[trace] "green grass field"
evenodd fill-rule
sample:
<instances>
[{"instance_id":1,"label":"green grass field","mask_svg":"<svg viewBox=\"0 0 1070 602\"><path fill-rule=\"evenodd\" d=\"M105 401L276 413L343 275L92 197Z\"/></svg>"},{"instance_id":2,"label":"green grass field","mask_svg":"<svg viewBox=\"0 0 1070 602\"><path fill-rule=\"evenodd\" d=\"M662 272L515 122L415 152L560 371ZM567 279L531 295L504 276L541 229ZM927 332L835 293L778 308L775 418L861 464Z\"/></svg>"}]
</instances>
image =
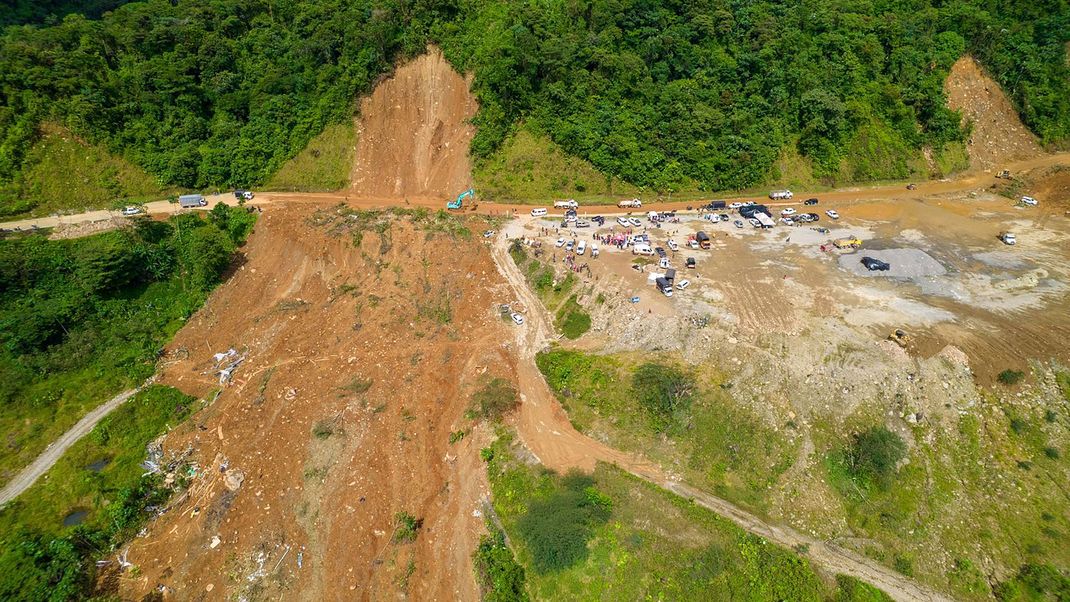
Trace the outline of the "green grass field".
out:
<instances>
[{"instance_id":1,"label":"green grass field","mask_svg":"<svg viewBox=\"0 0 1070 602\"><path fill-rule=\"evenodd\" d=\"M633 376L639 367L652 359L621 355L606 356L556 349L539 354L536 362L579 431L597 436L613 447L635 451L681 474L685 480L764 515L773 511L777 493L787 487L803 493L810 486L838 497L831 510L847 527L845 533L866 543L857 547L860 552L963 600L990 599L995 585L1022 566L1070 568L1070 501L1063 486L1070 471L1066 455L1070 444L1070 421L1061 390L1056 399L1009 406L987 392L976 410L948 424L925 422L912 426L908 437L914 442L886 484L853 476L846 455L854 434L885 423L886 411L878 404L862 404L855 414L843 420L812 419L808 431L815 447L816 468L796 480L785 481L798 451L801 431L792 422L776 430L740 406L710 368L679 367L693 382L690 403L670 415L653 414ZM802 506L789 511L806 529L807 521L828 521L828 514L810 517ZM1056 375L1056 385L1070 388L1070 377ZM667 356L653 360L668 367L677 365Z\"/></svg>"},{"instance_id":2,"label":"green grass field","mask_svg":"<svg viewBox=\"0 0 1070 602\"><path fill-rule=\"evenodd\" d=\"M40 138L33 146L26 157L23 168L12 183L0 187L0 216L6 217L47 215L56 212L80 212L86 209L108 208L126 201L141 202L161 197L168 192L153 176L121 157L112 154L102 147L86 143L61 126L47 123L40 126Z\"/></svg>"},{"instance_id":3,"label":"green grass field","mask_svg":"<svg viewBox=\"0 0 1070 602\"><path fill-rule=\"evenodd\" d=\"M804 558L749 534L704 509L608 465L599 464L578 501L581 508L598 505L597 518L581 524L570 520L569 502L561 504L561 510L550 515L539 509L546 504L562 500L566 480L553 473L521 461L515 456L511 433L499 430L499 438L483 455L490 458L488 466L494 505L525 574L528 595L535 600L880 600L889 600L881 592L852 579L842 578L831 584L819 577ZM532 539L532 520L552 537ZM548 559L563 565L551 570L539 568ZM582 543L582 549L559 542ZM490 599L513 600L521 598L504 596Z\"/></svg>"},{"instance_id":4,"label":"green grass field","mask_svg":"<svg viewBox=\"0 0 1070 602\"><path fill-rule=\"evenodd\" d=\"M265 185L266 190L293 191L335 191L348 186L354 158L354 151L356 143L356 123L352 120L343 123L328 125L323 132L311 140L306 148L281 166Z\"/></svg>"}]
</instances>

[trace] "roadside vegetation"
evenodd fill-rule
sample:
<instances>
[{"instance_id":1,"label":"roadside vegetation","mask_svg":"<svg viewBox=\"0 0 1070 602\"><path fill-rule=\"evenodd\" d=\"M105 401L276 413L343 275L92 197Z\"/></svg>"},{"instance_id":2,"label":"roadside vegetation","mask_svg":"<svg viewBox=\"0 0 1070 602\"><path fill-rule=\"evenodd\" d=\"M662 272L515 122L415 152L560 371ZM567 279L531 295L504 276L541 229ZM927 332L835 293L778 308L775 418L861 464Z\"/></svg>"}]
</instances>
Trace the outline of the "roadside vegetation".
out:
<instances>
[{"instance_id":1,"label":"roadside vegetation","mask_svg":"<svg viewBox=\"0 0 1070 602\"><path fill-rule=\"evenodd\" d=\"M572 272L566 271L563 277L558 277L554 264L545 262L534 256L529 256L529 252L519 240L514 240L509 249L510 257L524 274L527 281L547 310L554 318L554 325L556 329L570 339L578 338L588 331L591 325L591 316L579 302L578 279Z\"/></svg>"},{"instance_id":2,"label":"roadside vegetation","mask_svg":"<svg viewBox=\"0 0 1070 602\"><path fill-rule=\"evenodd\" d=\"M141 218L128 228L74 240L50 241L38 234L0 239L0 432L4 432L4 444L0 450L0 481L6 482L86 412L122 390L139 384L152 374L159 351L165 343L201 305L231 263L235 249L248 234L256 217L246 211L219 205L204 218L196 213L179 215L163 223Z\"/></svg>"},{"instance_id":3,"label":"roadside vegetation","mask_svg":"<svg viewBox=\"0 0 1070 602\"><path fill-rule=\"evenodd\" d=\"M0 217L36 216L59 212L79 212L87 208L106 208L125 203L135 203L159 197L164 194L164 189L156 179L142 169L96 145L89 144L78 138L67 129L53 123L42 123L39 128L37 141L27 152L22 169L7 183L0 181Z\"/></svg>"},{"instance_id":4,"label":"roadside vegetation","mask_svg":"<svg viewBox=\"0 0 1070 602\"><path fill-rule=\"evenodd\" d=\"M357 100L399 61L437 43L459 71L471 74L480 105L472 151L493 194L611 190L606 178L654 192L740 190L766 182L785 149L805 159L817 181L903 178L914 173L923 147L941 156L968 137L957 114L947 109L942 85L952 63L966 53L973 54L1007 91L1026 124L1049 146L1065 146L1070 136L1070 70L1066 58L1070 13L1060 1L1025 2L998 0L981 6L970 0L909 3L777 2L695 5L672 1L607 5L553 1L536 6L500 0L474 4L426 3L395 5L374 0L336 0L248 3L234 1L132 2L93 18L121 1L98 0L61 20L46 17L73 11L75 3L54 1L43 7L20 1L11 20L46 23L35 27L7 27L0 37L0 186L20 178L44 121L62 123L78 136L133 161L168 188L232 188L262 185L331 125L351 123ZM574 177L549 173L555 162L527 165L516 139L521 122L576 159ZM313 186L333 180L296 166L284 181L294 186Z\"/></svg>"},{"instance_id":5,"label":"roadside vegetation","mask_svg":"<svg viewBox=\"0 0 1070 602\"><path fill-rule=\"evenodd\" d=\"M86 436L71 447L50 470L29 489L0 510L0 598L13 601L80 600L89 598L94 588L95 560L110 553L134 535L152 514L146 509L166 503L172 490L184 488L188 475L182 467L171 486L164 486L162 475L145 474L146 445L171 427L182 423L194 409L195 400L170 387L151 386L139 393L104 419Z\"/></svg>"},{"instance_id":6,"label":"roadside vegetation","mask_svg":"<svg viewBox=\"0 0 1070 602\"><path fill-rule=\"evenodd\" d=\"M527 595L536 600L582 599L615 600L664 599L750 599L773 600L886 600L883 594L852 579L839 579L833 587L821 580L804 558L749 534L704 509L608 465L600 464L591 476L577 473L562 476L521 461L514 452L513 434L500 429L496 442L485 452L495 508L523 571L511 570L507 591L516 593L518 579L525 579ZM495 600L527 600L526 595L491 597Z\"/></svg>"},{"instance_id":7,"label":"roadside vegetation","mask_svg":"<svg viewBox=\"0 0 1070 602\"><path fill-rule=\"evenodd\" d=\"M685 481L780 521L786 513L797 527L827 530L830 519L846 526L834 531L863 542L855 549L899 571L952 594L957 599L1046 599L1032 591L1060 592L1070 566L1070 550L1063 543L1070 532L1067 500L1061 486L1070 467L1066 455L1070 432L1064 403L1070 384L1064 372L1055 372L1050 387L1017 401L985 393L970 414L915 423L890 418L882 407L866 403L848 418L813 417L805 427L794 421L773 425L751 413L732 397L732 388L707 370L680 366L667 357L604 356L553 348L537 356L537 364L578 429L615 447L636 451L681 474ZM800 441L808 437L812 442L807 472L796 474ZM821 507L792 502L796 495L813 495Z\"/></svg>"}]
</instances>

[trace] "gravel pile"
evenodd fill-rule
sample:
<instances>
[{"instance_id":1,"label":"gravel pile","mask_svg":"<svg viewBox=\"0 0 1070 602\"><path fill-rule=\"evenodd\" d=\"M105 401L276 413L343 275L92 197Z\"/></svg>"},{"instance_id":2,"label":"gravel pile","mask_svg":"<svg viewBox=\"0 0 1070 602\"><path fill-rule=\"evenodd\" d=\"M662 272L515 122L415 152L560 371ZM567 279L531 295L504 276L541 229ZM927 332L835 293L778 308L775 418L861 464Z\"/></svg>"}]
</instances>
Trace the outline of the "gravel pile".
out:
<instances>
[{"instance_id":1,"label":"gravel pile","mask_svg":"<svg viewBox=\"0 0 1070 602\"><path fill-rule=\"evenodd\" d=\"M928 276L938 276L946 273L945 267L923 250L909 248L874 250L861 249L854 253L843 255L838 259L841 267L859 276L875 276L905 278L916 278ZM872 257L890 264L890 269L886 271L870 271L861 263L862 257Z\"/></svg>"}]
</instances>

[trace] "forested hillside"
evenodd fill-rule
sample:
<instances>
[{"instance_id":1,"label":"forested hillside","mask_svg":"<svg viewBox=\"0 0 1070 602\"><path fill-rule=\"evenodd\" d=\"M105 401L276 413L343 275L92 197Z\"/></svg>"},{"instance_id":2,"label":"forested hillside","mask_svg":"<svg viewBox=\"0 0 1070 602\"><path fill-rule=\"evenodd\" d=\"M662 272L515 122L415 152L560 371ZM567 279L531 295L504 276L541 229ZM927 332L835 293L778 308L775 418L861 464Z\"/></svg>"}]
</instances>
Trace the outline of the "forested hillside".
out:
<instances>
[{"instance_id":1,"label":"forested hillside","mask_svg":"<svg viewBox=\"0 0 1070 602\"><path fill-rule=\"evenodd\" d=\"M97 21L71 14L54 26L10 26L0 40L0 210L15 194L10 186L44 120L53 120L135 162L167 184L182 187L251 186L262 182L328 125L350 117L356 101L398 59L420 53L428 42L438 43L458 68L473 71L481 108L472 154L489 158L522 117L568 151L616 178L662 191L687 184L706 189L741 188L765 180L779 154L793 146L812 163L816 176L834 179L901 177L924 145L939 149L968 136L947 106L941 86L951 63L972 52L1008 91L1026 123L1049 145L1066 145L1070 136L1070 78L1065 45L1070 38L1070 8L1063 0L790 0L785 2L725 0L697 3L674 0L550 1L535 4L493 0L152 0L125 4Z\"/></svg>"}]
</instances>

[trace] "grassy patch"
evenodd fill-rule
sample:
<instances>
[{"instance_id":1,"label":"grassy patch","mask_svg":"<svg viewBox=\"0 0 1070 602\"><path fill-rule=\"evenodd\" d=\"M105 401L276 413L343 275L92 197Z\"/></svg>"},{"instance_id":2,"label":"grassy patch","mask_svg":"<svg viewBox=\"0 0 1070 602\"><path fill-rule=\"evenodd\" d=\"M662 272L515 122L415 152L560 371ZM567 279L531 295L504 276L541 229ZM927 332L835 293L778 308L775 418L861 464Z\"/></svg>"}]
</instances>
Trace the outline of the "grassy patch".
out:
<instances>
[{"instance_id":1,"label":"grassy patch","mask_svg":"<svg viewBox=\"0 0 1070 602\"><path fill-rule=\"evenodd\" d=\"M351 119L343 123L328 125L323 132L312 139L302 151L282 165L279 169L267 182L266 188L270 190L303 191L334 191L347 187L353 163L356 140L356 125Z\"/></svg>"},{"instance_id":2,"label":"grassy patch","mask_svg":"<svg viewBox=\"0 0 1070 602\"><path fill-rule=\"evenodd\" d=\"M517 561L512 551L506 543L504 532L488 521L488 535L481 536L480 543L474 555L474 566L481 593L481 599L485 602L525 602L529 599L525 587L525 570Z\"/></svg>"},{"instance_id":3,"label":"grassy patch","mask_svg":"<svg viewBox=\"0 0 1070 602\"><path fill-rule=\"evenodd\" d=\"M743 532L728 522L686 500L639 480L609 465L599 464L591 477L562 477L519 461L512 451L512 435L503 431L493 447L488 466L495 508L514 544L517 560L525 570L530 597L541 600L579 599L594 600L703 600L712 598L761 600L880 599L857 596L837 598L838 590L826 586L806 561L791 552ZM531 544L523 529L533 511L560 504L568 517L545 518L558 528L571 524L566 533L552 531L559 539L573 542L575 546L556 548L575 551L575 556L550 556L557 560L569 560L546 567L541 543ZM593 520L574 508L595 506L599 515ZM564 483L570 478L577 479L569 486Z\"/></svg>"},{"instance_id":4,"label":"grassy patch","mask_svg":"<svg viewBox=\"0 0 1070 602\"><path fill-rule=\"evenodd\" d=\"M419 532L423 525L423 519L419 519L408 513L403 511L395 514L395 529L393 539L394 543L411 543L415 541Z\"/></svg>"},{"instance_id":5,"label":"grassy patch","mask_svg":"<svg viewBox=\"0 0 1070 602\"><path fill-rule=\"evenodd\" d=\"M30 149L20 170L12 182L0 188L0 216L45 215L56 212L79 212L86 209L111 207L122 201L140 202L165 195L165 190L155 178L140 168L99 146L86 143L61 126L53 124L42 124L39 132L40 138Z\"/></svg>"},{"instance_id":6,"label":"grassy patch","mask_svg":"<svg viewBox=\"0 0 1070 602\"><path fill-rule=\"evenodd\" d=\"M148 515L143 508L166 501L169 491L161 487L159 475L142 476L147 443L155 438L169 426L181 423L192 410L193 399L170 387L153 386L145 389L107 417L88 435L73 445L45 475L23 494L0 510L0 597L7 600L86 599L93 582L93 560L134 535ZM64 519L75 511L84 512L84 522L78 526L64 526ZM177 471L176 487L183 487L190 474L183 468Z\"/></svg>"},{"instance_id":7,"label":"grassy patch","mask_svg":"<svg viewBox=\"0 0 1070 602\"><path fill-rule=\"evenodd\" d=\"M1017 384L1023 380L1025 375L1024 372L1011 369L1005 369L997 375L997 380L1002 384L1008 386L1012 386Z\"/></svg>"},{"instance_id":8,"label":"grassy patch","mask_svg":"<svg viewBox=\"0 0 1070 602\"><path fill-rule=\"evenodd\" d=\"M693 380L666 362L651 364L642 370L646 377L635 378L642 363L633 361L627 356L603 356L557 349L537 355L537 365L568 412L570 419L579 430L604 436L612 446L642 453L658 462L682 466L689 481L756 509L763 508L765 491L792 462L792 448L770 428L731 401L726 391L715 384Z\"/></svg>"},{"instance_id":9,"label":"grassy patch","mask_svg":"<svg viewBox=\"0 0 1070 602\"><path fill-rule=\"evenodd\" d=\"M942 148L934 152L933 157L937 171L934 175L938 177L947 177L951 175L965 170L969 168L969 156L964 142L947 142Z\"/></svg>"},{"instance_id":10,"label":"grassy patch","mask_svg":"<svg viewBox=\"0 0 1070 602\"><path fill-rule=\"evenodd\" d=\"M577 301L577 295L571 295L560 307L557 312L555 322L556 327L569 339L575 339L580 337L590 329L591 323L591 317Z\"/></svg>"},{"instance_id":11,"label":"grassy patch","mask_svg":"<svg viewBox=\"0 0 1070 602\"><path fill-rule=\"evenodd\" d=\"M473 173L476 188L481 197L489 201L503 201L523 203L545 204L548 198L582 198L586 202L615 202L619 198L631 198L641 193L640 189L600 173L588 162L567 154L547 137L530 126L523 126L506 141L497 152L488 159L478 162Z\"/></svg>"},{"instance_id":12,"label":"grassy patch","mask_svg":"<svg viewBox=\"0 0 1070 602\"><path fill-rule=\"evenodd\" d=\"M504 415L516 408L520 401L518 393L510 381L502 378L493 378L485 383L472 397L471 404L471 412L484 419L496 422L501 420Z\"/></svg>"}]
</instances>

